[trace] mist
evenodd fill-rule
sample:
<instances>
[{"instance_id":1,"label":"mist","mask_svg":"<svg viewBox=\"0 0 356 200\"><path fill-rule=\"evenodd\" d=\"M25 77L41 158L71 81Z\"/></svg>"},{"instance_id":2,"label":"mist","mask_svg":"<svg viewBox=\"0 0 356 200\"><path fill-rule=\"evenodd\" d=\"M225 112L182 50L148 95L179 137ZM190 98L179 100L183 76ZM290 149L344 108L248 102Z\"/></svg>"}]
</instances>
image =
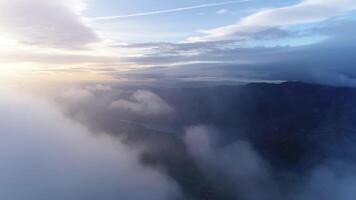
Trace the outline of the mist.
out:
<instances>
[{"instance_id":1,"label":"mist","mask_svg":"<svg viewBox=\"0 0 356 200\"><path fill-rule=\"evenodd\" d=\"M195 88L162 88L142 86L125 87L114 84L79 84L66 87L46 89L47 94L19 94L21 90L2 90L2 95L0 99L1 157L3 164L0 171L2 177L0 193L2 198L19 200L26 199L131 199L198 200L202 199L217 200L297 200L332 199L351 200L356 196L353 190L356 180L356 169L354 141L354 111L356 92L352 89L292 82L276 84L258 83L248 85ZM267 100L269 106L265 106Z\"/></svg>"},{"instance_id":2,"label":"mist","mask_svg":"<svg viewBox=\"0 0 356 200\"><path fill-rule=\"evenodd\" d=\"M34 199L50 199L55 200L66 199L70 200L87 199L101 199L105 200L118 199L147 199L162 200L178 198L180 191L176 183L163 172L143 165L139 161L138 157L139 149L131 149L126 146L117 138L113 138L106 134L92 132L83 125L68 118L52 103L30 96L20 95L14 91L2 90L0 100L0 130L1 134L0 149L1 166L0 171L0 198L13 200Z\"/></svg>"},{"instance_id":3,"label":"mist","mask_svg":"<svg viewBox=\"0 0 356 200\"><path fill-rule=\"evenodd\" d=\"M352 142L355 141L353 121L355 114L353 110L355 94L353 89L289 82L278 84L253 84L242 86L228 86L197 88L161 88L138 86L127 88L113 85L110 90L100 91L90 91L87 86L77 87L78 92L84 90L91 93L90 98L83 98L79 102L66 99L62 94L56 99L64 104L71 117L81 120L93 130L100 130L118 138L124 138L125 143L134 149L144 149L138 156L141 164L147 167L165 171L167 176L179 185L186 199L201 199L284 200L340 199L345 200L352 199L355 195L353 191L355 180L355 149ZM122 101L138 109L122 106ZM168 107L175 112L159 112ZM322 96L326 102L319 102ZM265 106L266 100L270 106ZM280 106L284 109L274 109Z\"/></svg>"}]
</instances>

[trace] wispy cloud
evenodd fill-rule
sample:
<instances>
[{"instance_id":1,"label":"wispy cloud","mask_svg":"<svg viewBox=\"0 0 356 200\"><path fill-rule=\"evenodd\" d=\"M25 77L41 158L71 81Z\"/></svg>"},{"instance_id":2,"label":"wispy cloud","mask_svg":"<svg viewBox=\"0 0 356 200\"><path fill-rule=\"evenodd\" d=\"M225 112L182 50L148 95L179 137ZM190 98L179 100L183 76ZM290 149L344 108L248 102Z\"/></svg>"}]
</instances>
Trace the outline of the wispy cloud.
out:
<instances>
[{"instance_id":1,"label":"wispy cloud","mask_svg":"<svg viewBox=\"0 0 356 200\"><path fill-rule=\"evenodd\" d=\"M304 0L294 5L283 7L270 9L258 12L240 19L237 23L230 25L203 31L204 35L196 37L189 38L188 41L196 42L232 39L250 39L251 35L273 28L278 28L293 25L322 22L337 16L343 15L350 11L356 10L356 2L353 0L342 0L338 1L334 0L327 0L323 1L319 0Z\"/></svg>"},{"instance_id":2,"label":"wispy cloud","mask_svg":"<svg viewBox=\"0 0 356 200\"><path fill-rule=\"evenodd\" d=\"M185 11L190 10L198 9L203 8L214 7L232 4L237 4L251 1L253 0L240 0L236 1L229 1L217 3L204 4L192 6L170 9L155 11L147 12L135 13L123 15L108 16L91 18L91 19L95 21L98 20L110 20L117 19L128 18L137 17L154 15L170 13Z\"/></svg>"},{"instance_id":3,"label":"wispy cloud","mask_svg":"<svg viewBox=\"0 0 356 200\"><path fill-rule=\"evenodd\" d=\"M218 14L226 14L228 11L228 9L221 9L216 12Z\"/></svg>"}]
</instances>

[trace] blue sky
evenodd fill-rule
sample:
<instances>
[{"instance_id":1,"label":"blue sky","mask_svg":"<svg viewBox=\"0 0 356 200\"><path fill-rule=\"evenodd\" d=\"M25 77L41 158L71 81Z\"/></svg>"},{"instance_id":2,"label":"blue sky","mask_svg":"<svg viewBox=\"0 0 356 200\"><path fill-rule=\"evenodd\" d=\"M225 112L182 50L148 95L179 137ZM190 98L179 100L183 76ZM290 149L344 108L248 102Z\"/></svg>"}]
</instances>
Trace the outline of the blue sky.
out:
<instances>
[{"instance_id":1,"label":"blue sky","mask_svg":"<svg viewBox=\"0 0 356 200\"><path fill-rule=\"evenodd\" d=\"M188 36L198 35L199 30L209 29L234 23L243 17L263 9L292 5L297 2L288 0L284 1L271 1L255 0L257 1L240 2L224 5L200 8L176 12L161 14L110 20L103 20L99 21L100 25L104 30L111 29L118 32L118 40L122 40L126 42L154 42L161 41L178 42L184 40ZM137 13L141 13L194 6L225 2L228 1L200 0L184 0L172 1L158 0L154 1L148 0L134 0L129 2L125 1L104 0L102 1L90 1L89 8L86 12L87 16L92 17L99 17L121 15L125 15ZM139 33L145 37L135 37ZM218 12L224 10L223 14Z\"/></svg>"},{"instance_id":2,"label":"blue sky","mask_svg":"<svg viewBox=\"0 0 356 200\"><path fill-rule=\"evenodd\" d=\"M327 59L348 59L343 52L354 50L356 26L356 0L243 0L239 1L229 0L220 1L212 0L178 0L174 1L160 0L65 0L59 1L37 0L0 0L0 75L3 79L22 78L54 80L84 80L127 81L128 77L122 74L154 71L156 78L169 72L173 76L178 73L182 76L192 76L210 79L232 79L243 76L245 80L266 79L260 74L268 74L283 62L288 62L294 69L286 65L277 72L284 72L298 70L308 74L311 68L315 71L331 70L329 74L337 73L344 84L351 85L356 83L349 75L354 71L352 65L342 71L337 64L331 66L326 63L335 63ZM322 53L316 57L322 62L318 63L307 55L302 53L312 49ZM213 74L224 70L224 74L230 75L232 70L240 69L235 77L218 77ZM255 73L250 72L257 64L271 67ZM282 76L281 73L273 73L278 75L278 79L295 79L289 75ZM326 52L324 48L337 49L337 53L330 57L331 52ZM298 59L304 59L305 64L294 65ZM209 67L211 74L202 76L206 71L205 67ZM224 68L227 64L233 67ZM247 63L249 66L241 69ZM277 77L267 77L272 80ZM158 68L166 70L153 70Z\"/></svg>"}]
</instances>

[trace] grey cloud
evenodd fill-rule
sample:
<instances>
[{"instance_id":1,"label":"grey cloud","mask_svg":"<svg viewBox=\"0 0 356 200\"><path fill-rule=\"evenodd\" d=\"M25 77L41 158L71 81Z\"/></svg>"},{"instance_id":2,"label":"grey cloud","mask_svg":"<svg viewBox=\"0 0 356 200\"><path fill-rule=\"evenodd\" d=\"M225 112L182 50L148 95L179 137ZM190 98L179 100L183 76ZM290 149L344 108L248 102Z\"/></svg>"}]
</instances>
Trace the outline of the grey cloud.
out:
<instances>
[{"instance_id":1,"label":"grey cloud","mask_svg":"<svg viewBox=\"0 0 356 200\"><path fill-rule=\"evenodd\" d=\"M299 199L304 200L322 199L327 200L339 199L342 200L351 200L355 198L356 194L354 187L356 183L355 163L351 163L350 161L334 160L328 162L317 167L311 171L308 181L305 187L303 187L301 194L297 195Z\"/></svg>"},{"instance_id":2,"label":"grey cloud","mask_svg":"<svg viewBox=\"0 0 356 200\"><path fill-rule=\"evenodd\" d=\"M184 139L189 151L193 156L198 165L209 178L215 182L217 187L224 191L234 195L236 199L252 200L271 199L313 200L317 199L332 200L337 199L346 200L350 200L354 199L356 194L354 188L356 181L355 165L354 161L348 160L340 160L330 159L311 169L308 169L305 174L297 174L298 178L291 178L296 175L292 175L278 170L279 177L274 176L273 170L268 164L253 148L247 141L236 141L222 146L218 132L210 127L200 125L186 128ZM289 183L286 180L294 180Z\"/></svg>"},{"instance_id":3,"label":"grey cloud","mask_svg":"<svg viewBox=\"0 0 356 200\"><path fill-rule=\"evenodd\" d=\"M281 195L278 193L277 186L270 175L269 168L266 162L256 153L248 142L244 141L237 141L232 144L225 146L219 146L219 135L216 131L209 127L200 125L200 126L187 127L184 139L191 153L195 158L198 164L207 175L209 177L215 181L221 189L233 194L236 199L245 199L249 200L266 199L279 199Z\"/></svg>"},{"instance_id":4,"label":"grey cloud","mask_svg":"<svg viewBox=\"0 0 356 200\"><path fill-rule=\"evenodd\" d=\"M250 34L250 39L257 40L278 39L289 38L290 38L303 36L300 33L296 31L290 31L277 28L273 27L275 28L270 28L263 31L252 34Z\"/></svg>"},{"instance_id":5,"label":"grey cloud","mask_svg":"<svg viewBox=\"0 0 356 200\"><path fill-rule=\"evenodd\" d=\"M244 127L225 130L229 118L237 118L233 111L229 114L223 111L229 109L231 105L244 105L244 95L248 95L244 91L242 96L236 96L232 93L228 92L220 96L218 92L228 88L237 92L242 88L249 88L262 95L257 97L253 95L245 100L255 102L254 98L261 98L261 102L275 95L269 88L284 88L287 95L281 95L289 100L291 92L296 95L294 99L310 97L309 93L303 93L311 87L320 89L309 91L323 91L322 97L324 93L336 94L340 89L299 83L288 83L278 86L260 84L238 87L218 87L194 89L190 84L189 89L165 88L150 88L176 108L175 114L186 113L180 116L185 122L181 123L175 119L172 124L177 124L182 128L174 129L165 127L170 120L164 117L158 118L156 125L153 115L145 116L140 113L135 113L134 117L122 112L106 107L115 99L125 99L132 102L133 89L142 88L148 89L147 85L138 87L132 86L112 85L112 91L95 96L89 103L77 102L70 102L73 114L87 116L85 122L95 130L105 130L112 135L133 137L136 144L131 147L141 148L141 143L146 148L141 161L148 166L153 166L167 170L169 175L177 181L185 192L189 194L196 194L203 199L225 199L211 197L216 191L229 197L235 197L226 199L260 200L297 200L332 199L350 200L354 195L353 189L355 181L354 146L354 138L352 134L352 127L340 125L337 121L345 121L337 116L346 117L350 115L338 114L325 122L322 118L316 130L312 129L311 136L302 132L300 141L290 134L290 138L303 145L313 140L311 149L307 148L307 153L298 145L298 154L305 154L306 159L300 163L281 167L279 163L281 157L277 157L277 164L273 156L266 154L273 147L256 143L256 139L265 144L284 141L282 150L276 148L276 152L283 152L283 160L294 156L288 153L284 154L284 150L290 152L289 148L294 149L294 142L290 144L289 134L277 138L271 138L265 129L257 129L258 136L244 136ZM211 120L209 114L223 117L218 130L204 125L188 127L184 134L180 134L185 127L196 123L195 119L187 116L196 116L199 121ZM334 134L340 127L349 133L342 140L334 139L336 135L343 135L342 131ZM255 124L256 116L244 122L259 127L260 123ZM206 104L194 110L195 102L211 102ZM304 105L296 101L297 110ZM225 109L221 102L230 102ZM336 99L343 99L347 96L342 95ZM318 103L319 95L313 98ZM304 109L305 114L309 114L309 109ZM147 153L156 155L147 158ZM330 115L329 110L321 112ZM82 89L93 86L83 85ZM348 104L340 103L341 108ZM239 106L232 110L240 110ZM349 118L351 124L353 114ZM322 106L328 107L328 102ZM350 160L335 160L337 158ZM242 99L241 103L235 99ZM219 123L212 120L212 124ZM189 95L194 98L189 100ZM128 123L131 128L127 129ZM330 129L329 125L335 127ZM188 105L188 109L183 108ZM195 98L202 100L196 101Z\"/></svg>"}]
</instances>

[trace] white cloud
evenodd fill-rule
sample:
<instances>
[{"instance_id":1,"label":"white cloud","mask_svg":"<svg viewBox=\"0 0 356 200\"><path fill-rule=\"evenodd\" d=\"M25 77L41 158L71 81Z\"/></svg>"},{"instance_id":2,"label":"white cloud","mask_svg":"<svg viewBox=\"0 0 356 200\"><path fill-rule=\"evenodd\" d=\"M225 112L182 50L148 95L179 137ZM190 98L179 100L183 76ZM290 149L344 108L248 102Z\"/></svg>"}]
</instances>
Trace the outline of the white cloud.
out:
<instances>
[{"instance_id":1,"label":"white cloud","mask_svg":"<svg viewBox=\"0 0 356 200\"><path fill-rule=\"evenodd\" d=\"M202 41L210 41L232 39L248 39L250 35L256 33L270 29L270 28L283 27L291 25L295 25L319 22L347 13L349 11L356 9L356 1L352 0L305 0L295 5L261 11L243 18L236 23L231 25L203 31L204 36L192 37L187 40L195 42Z\"/></svg>"},{"instance_id":2,"label":"white cloud","mask_svg":"<svg viewBox=\"0 0 356 200\"><path fill-rule=\"evenodd\" d=\"M111 106L113 108L129 111L133 113L145 116L155 116L171 114L169 113L173 112L173 108L170 105L157 95L149 91L141 90L137 90L130 98L130 100L120 99L112 103Z\"/></svg>"},{"instance_id":3,"label":"white cloud","mask_svg":"<svg viewBox=\"0 0 356 200\"><path fill-rule=\"evenodd\" d=\"M96 135L83 126L69 119L58 111L55 106L38 99L1 90L0 105L0 156L1 160L0 173L0 199L23 200L47 199L56 200L100 199L107 200L117 199L148 200L159 200L174 199L179 192L176 184L163 174L140 164L137 153L125 146L117 140L105 134Z\"/></svg>"},{"instance_id":4,"label":"white cloud","mask_svg":"<svg viewBox=\"0 0 356 200\"><path fill-rule=\"evenodd\" d=\"M86 5L86 0L69 0L59 1L37 0L0 0L0 26L1 36L17 40L22 43L40 46L66 48L81 48L90 43L98 41L98 38L94 31L86 25L82 15L81 14Z\"/></svg>"},{"instance_id":5,"label":"white cloud","mask_svg":"<svg viewBox=\"0 0 356 200\"><path fill-rule=\"evenodd\" d=\"M214 3L204 4L193 6L183 7L170 9L164 10L153 11L149 12L135 13L125 15L121 15L109 16L92 18L92 20L109 20L127 18L138 17L154 15L158 15L162 14L179 12L204 8L215 7L224 5L237 4L243 3L251 1L251 0L236 0L234 1L230 1L220 2Z\"/></svg>"},{"instance_id":6,"label":"white cloud","mask_svg":"<svg viewBox=\"0 0 356 200\"><path fill-rule=\"evenodd\" d=\"M216 12L216 13L221 15L224 14L228 13L228 9L221 9Z\"/></svg>"}]
</instances>

